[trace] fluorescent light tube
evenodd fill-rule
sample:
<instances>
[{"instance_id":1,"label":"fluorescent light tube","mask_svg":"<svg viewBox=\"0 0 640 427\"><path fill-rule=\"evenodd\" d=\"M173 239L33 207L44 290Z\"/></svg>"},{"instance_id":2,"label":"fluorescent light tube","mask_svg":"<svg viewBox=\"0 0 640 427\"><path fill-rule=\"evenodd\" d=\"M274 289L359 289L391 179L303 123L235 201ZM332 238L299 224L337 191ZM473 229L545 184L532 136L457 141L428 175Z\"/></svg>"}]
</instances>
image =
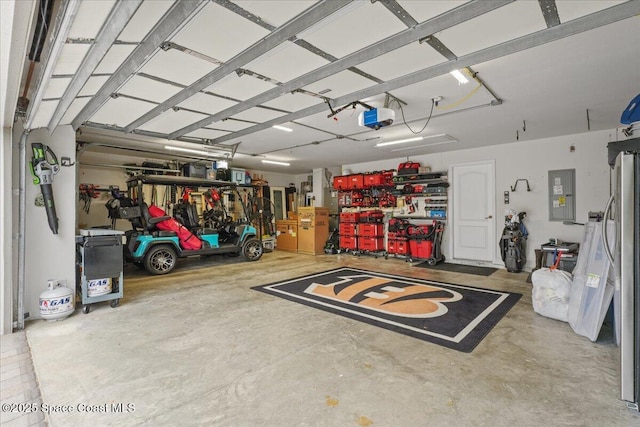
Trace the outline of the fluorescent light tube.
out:
<instances>
[{"instance_id":1,"label":"fluorescent light tube","mask_svg":"<svg viewBox=\"0 0 640 427\"><path fill-rule=\"evenodd\" d=\"M272 127L276 129L288 132L292 132L294 130L283 126L277 125L273 125Z\"/></svg>"},{"instance_id":2,"label":"fluorescent light tube","mask_svg":"<svg viewBox=\"0 0 640 427\"><path fill-rule=\"evenodd\" d=\"M201 150L187 148L172 146L168 146L168 145L164 147L166 150L183 152L193 154L210 157L216 157L217 155L213 153L208 152Z\"/></svg>"},{"instance_id":3,"label":"fluorescent light tube","mask_svg":"<svg viewBox=\"0 0 640 427\"><path fill-rule=\"evenodd\" d=\"M285 166L290 166L290 163L284 162L275 161L269 160L262 160L262 163L278 165Z\"/></svg>"},{"instance_id":4,"label":"fluorescent light tube","mask_svg":"<svg viewBox=\"0 0 640 427\"><path fill-rule=\"evenodd\" d=\"M469 81L460 70L454 70L449 73L458 80L459 84L467 84Z\"/></svg>"},{"instance_id":5,"label":"fluorescent light tube","mask_svg":"<svg viewBox=\"0 0 640 427\"><path fill-rule=\"evenodd\" d=\"M419 147L414 146L414 147L399 148L391 150L389 151L393 152L406 151L410 150L414 150L422 148L430 147L438 145L446 144L454 142L457 142L457 140L453 141L442 141L424 145Z\"/></svg>"},{"instance_id":6,"label":"fluorescent light tube","mask_svg":"<svg viewBox=\"0 0 640 427\"><path fill-rule=\"evenodd\" d=\"M376 144L375 146L378 147L405 143L423 140L425 138L421 136L420 137L416 137L405 139L394 141L384 142Z\"/></svg>"}]
</instances>

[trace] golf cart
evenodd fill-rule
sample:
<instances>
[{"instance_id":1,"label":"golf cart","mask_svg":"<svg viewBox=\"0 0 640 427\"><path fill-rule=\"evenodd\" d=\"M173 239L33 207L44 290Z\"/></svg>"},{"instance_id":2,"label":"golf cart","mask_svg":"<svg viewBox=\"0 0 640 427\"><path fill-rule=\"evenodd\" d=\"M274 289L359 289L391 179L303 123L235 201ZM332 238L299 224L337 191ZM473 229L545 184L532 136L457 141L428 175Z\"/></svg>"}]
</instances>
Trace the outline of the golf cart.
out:
<instances>
[{"instance_id":1,"label":"golf cart","mask_svg":"<svg viewBox=\"0 0 640 427\"><path fill-rule=\"evenodd\" d=\"M130 220L133 229L125 232L126 241L124 248L125 259L155 275L167 274L174 269L178 258L194 256L207 256L223 254L230 256L241 256L248 261L258 261L263 253L263 246L254 227L247 221L246 209L243 203L244 218L233 219L226 211L221 194L232 194L240 200L240 194L235 183L187 177L159 175L137 175L127 179L128 197L115 194L107 206L110 216ZM181 188L184 196L181 202L165 203L167 211L172 204L173 218L155 204L156 186L164 186L166 196L171 193L175 197L178 188ZM198 213L194 204L189 201L189 189L207 189L196 194L206 195L202 213ZM143 185L152 185L150 206L144 202Z\"/></svg>"}]
</instances>

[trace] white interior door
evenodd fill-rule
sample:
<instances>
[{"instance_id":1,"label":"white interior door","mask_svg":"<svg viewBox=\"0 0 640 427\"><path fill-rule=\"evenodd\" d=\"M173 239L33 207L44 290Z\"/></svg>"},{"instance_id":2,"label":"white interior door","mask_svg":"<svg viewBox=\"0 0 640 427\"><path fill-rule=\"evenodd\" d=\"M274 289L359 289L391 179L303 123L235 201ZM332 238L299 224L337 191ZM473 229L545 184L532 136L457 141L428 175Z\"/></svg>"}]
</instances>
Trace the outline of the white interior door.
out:
<instances>
[{"instance_id":1,"label":"white interior door","mask_svg":"<svg viewBox=\"0 0 640 427\"><path fill-rule=\"evenodd\" d=\"M452 176L453 198L451 207L453 238L453 258L462 259L482 261L493 261L496 243L495 232L495 168L493 162L476 163L452 166Z\"/></svg>"}]
</instances>

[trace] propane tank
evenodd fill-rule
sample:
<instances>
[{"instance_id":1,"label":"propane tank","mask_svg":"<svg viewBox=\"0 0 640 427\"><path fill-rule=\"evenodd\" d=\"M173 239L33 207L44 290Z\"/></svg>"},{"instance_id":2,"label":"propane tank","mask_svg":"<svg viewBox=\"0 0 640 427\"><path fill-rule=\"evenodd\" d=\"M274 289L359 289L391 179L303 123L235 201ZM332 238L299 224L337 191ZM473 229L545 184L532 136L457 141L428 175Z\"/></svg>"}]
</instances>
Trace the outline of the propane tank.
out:
<instances>
[{"instance_id":1,"label":"propane tank","mask_svg":"<svg viewBox=\"0 0 640 427\"><path fill-rule=\"evenodd\" d=\"M112 278L105 278L101 279L87 280L87 296L92 297L99 296L111 293L112 291Z\"/></svg>"},{"instance_id":2,"label":"propane tank","mask_svg":"<svg viewBox=\"0 0 640 427\"><path fill-rule=\"evenodd\" d=\"M75 307L74 292L70 289L62 285L59 280L54 280L50 279L48 282L48 290L47 290L40 294L39 301L40 313L42 318L48 321L55 321L64 319L74 312Z\"/></svg>"}]
</instances>

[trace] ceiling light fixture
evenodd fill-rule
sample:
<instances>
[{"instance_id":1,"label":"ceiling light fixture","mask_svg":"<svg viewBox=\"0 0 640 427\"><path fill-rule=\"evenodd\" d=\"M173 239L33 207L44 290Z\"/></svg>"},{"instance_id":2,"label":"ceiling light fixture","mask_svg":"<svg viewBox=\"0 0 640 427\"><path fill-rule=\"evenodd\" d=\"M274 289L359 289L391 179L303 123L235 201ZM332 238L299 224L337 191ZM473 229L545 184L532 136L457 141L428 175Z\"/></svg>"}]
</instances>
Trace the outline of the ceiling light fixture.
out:
<instances>
[{"instance_id":1,"label":"ceiling light fixture","mask_svg":"<svg viewBox=\"0 0 640 427\"><path fill-rule=\"evenodd\" d=\"M384 142L376 144L375 147L380 147L392 145L412 142L424 140L433 139L444 137L448 136L445 134L435 134L437 135L422 136L405 139L394 141ZM438 144L437 142L430 144L424 144L427 145L434 145Z\"/></svg>"},{"instance_id":2,"label":"ceiling light fixture","mask_svg":"<svg viewBox=\"0 0 640 427\"><path fill-rule=\"evenodd\" d=\"M283 166L290 166L290 163L284 162L275 161L269 160L262 160L262 163L269 164L271 164Z\"/></svg>"},{"instance_id":3,"label":"ceiling light fixture","mask_svg":"<svg viewBox=\"0 0 640 427\"><path fill-rule=\"evenodd\" d=\"M469 81L460 70L454 70L449 73L458 80L459 84L467 84Z\"/></svg>"},{"instance_id":4,"label":"ceiling light fixture","mask_svg":"<svg viewBox=\"0 0 640 427\"><path fill-rule=\"evenodd\" d=\"M429 144L425 144L424 146L418 147L409 147L397 148L389 151L393 152L406 151L411 150L415 150L420 148L431 147L438 145L446 144L454 142L457 142L457 140L453 140L449 141L441 141Z\"/></svg>"},{"instance_id":5,"label":"ceiling light fixture","mask_svg":"<svg viewBox=\"0 0 640 427\"><path fill-rule=\"evenodd\" d=\"M378 143L374 146L379 147L405 143L423 140L425 138L422 136L418 137L416 137L405 139L394 141L384 142Z\"/></svg>"},{"instance_id":6,"label":"ceiling light fixture","mask_svg":"<svg viewBox=\"0 0 640 427\"><path fill-rule=\"evenodd\" d=\"M279 130L288 132L292 132L293 130L293 129L278 125L273 125L272 127Z\"/></svg>"},{"instance_id":7,"label":"ceiling light fixture","mask_svg":"<svg viewBox=\"0 0 640 427\"><path fill-rule=\"evenodd\" d=\"M164 147L166 150L183 152L202 156L213 157L218 157L218 155L214 153L211 153L206 151L194 149L171 146L169 146L168 145Z\"/></svg>"}]
</instances>

